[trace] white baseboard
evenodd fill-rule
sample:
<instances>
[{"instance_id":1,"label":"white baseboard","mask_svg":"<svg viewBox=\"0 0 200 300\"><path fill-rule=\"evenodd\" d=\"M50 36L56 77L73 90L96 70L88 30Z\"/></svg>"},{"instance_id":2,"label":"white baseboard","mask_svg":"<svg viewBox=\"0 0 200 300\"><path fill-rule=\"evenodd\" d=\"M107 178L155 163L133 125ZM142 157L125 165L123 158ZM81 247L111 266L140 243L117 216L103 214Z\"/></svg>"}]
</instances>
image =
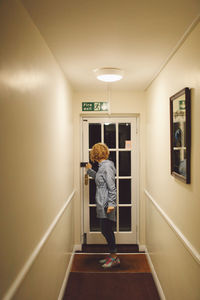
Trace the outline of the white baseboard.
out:
<instances>
[{"instance_id":1,"label":"white baseboard","mask_svg":"<svg viewBox=\"0 0 200 300\"><path fill-rule=\"evenodd\" d=\"M139 243L139 252L142 252L140 251L145 252L146 252L146 245L140 245Z\"/></svg>"},{"instance_id":2,"label":"white baseboard","mask_svg":"<svg viewBox=\"0 0 200 300\"><path fill-rule=\"evenodd\" d=\"M150 256L147 248L145 245L142 245L144 248L147 258L152 274L153 277L161 300L166 300L166 297L165 296L161 285L156 272Z\"/></svg>"},{"instance_id":3,"label":"white baseboard","mask_svg":"<svg viewBox=\"0 0 200 300\"><path fill-rule=\"evenodd\" d=\"M82 245L80 244L75 244L74 247L74 252L77 251L82 251Z\"/></svg>"},{"instance_id":4,"label":"white baseboard","mask_svg":"<svg viewBox=\"0 0 200 300\"><path fill-rule=\"evenodd\" d=\"M76 246L78 245L74 245L73 251L68 265L65 275L62 286L61 287L60 294L59 292L58 300L62 300L62 299L64 295L68 280L71 269L74 256L75 250L76 252Z\"/></svg>"}]
</instances>

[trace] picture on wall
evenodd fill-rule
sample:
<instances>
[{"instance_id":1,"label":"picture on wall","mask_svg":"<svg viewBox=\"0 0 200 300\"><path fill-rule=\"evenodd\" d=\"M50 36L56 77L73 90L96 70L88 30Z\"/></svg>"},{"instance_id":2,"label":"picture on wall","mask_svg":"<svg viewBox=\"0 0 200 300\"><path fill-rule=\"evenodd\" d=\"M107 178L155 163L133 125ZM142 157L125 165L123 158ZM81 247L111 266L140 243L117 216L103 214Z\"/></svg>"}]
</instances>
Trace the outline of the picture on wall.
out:
<instances>
[{"instance_id":1,"label":"picture on wall","mask_svg":"<svg viewBox=\"0 0 200 300\"><path fill-rule=\"evenodd\" d=\"M174 95L170 97L170 121L171 143L171 174L177 178L188 184L191 180L190 171L190 164L191 142L191 109L190 88L185 88L180 91Z\"/></svg>"}]
</instances>

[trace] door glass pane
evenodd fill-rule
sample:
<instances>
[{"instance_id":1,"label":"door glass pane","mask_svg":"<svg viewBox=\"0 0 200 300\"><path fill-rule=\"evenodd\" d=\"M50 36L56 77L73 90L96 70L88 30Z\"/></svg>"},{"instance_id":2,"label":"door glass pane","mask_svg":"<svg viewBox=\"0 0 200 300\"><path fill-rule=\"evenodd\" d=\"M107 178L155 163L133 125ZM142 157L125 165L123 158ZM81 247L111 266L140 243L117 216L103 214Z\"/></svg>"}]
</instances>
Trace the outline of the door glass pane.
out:
<instances>
[{"instance_id":1,"label":"door glass pane","mask_svg":"<svg viewBox=\"0 0 200 300\"><path fill-rule=\"evenodd\" d=\"M116 125L114 124L104 124L104 143L110 148L116 148Z\"/></svg>"},{"instance_id":2,"label":"door glass pane","mask_svg":"<svg viewBox=\"0 0 200 300\"><path fill-rule=\"evenodd\" d=\"M115 167L116 169L116 151L110 151L110 154L108 159L114 162Z\"/></svg>"},{"instance_id":3,"label":"door glass pane","mask_svg":"<svg viewBox=\"0 0 200 300\"><path fill-rule=\"evenodd\" d=\"M96 207L92 207L88 208L90 209L90 231L100 231L100 227L99 220L96 216Z\"/></svg>"},{"instance_id":4,"label":"door glass pane","mask_svg":"<svg viewBox=\"0 0 200 300\"><path fill-rule=\"evenodd\" d=\"M119 148L125 148L125 141L127 140L131 140L131 124L129 123L120 123L119 126L119 135L118 133L119 137Z\"/></svg>"},{"instance_id":5,"label":"door glass pane","mask_svg":"<svg viewBox=\"0 0 200 300\"><path fill-rule=\"evenodd\" d=\"M119 207L119 231L131 231L131 207Z\"/></svg>"},{"instance_id":6,"label":"door glass pane","mask_svg":"<svg viewBox=\"0 0 200 300\"><path fill-rule=\"evenodd\" d=\"M131 204L131 179L119 179L119 203L122 204Z\"/></svg>"},{"instance_id":7,"label":"door glass pane","mask_svg":"<svg viewBox=\"0 0 200 300\"><path fill-rule=\"evenodd\" d=\"M93 179L89 179L89 203L91 204L95 204L95 200L96 188L95 180Z\"/></svg>"},{"instance_id":8,"label":"door glass pane","mask_svg":"<svg viewBox=\"0 0 200 300\"><path fill-rule=\"evenodd\" d=\"M89 125L89 148L92 148L93 145L99 142L101 142L101 124L97 123L92 123L90 124Z\"/></svg>"},{"instance_id":9,"label":"door glass pane","mask_svg":"<svg viewBox=\"0 0 200 300\"><path fill-rule=\"evenodd\" d=\"M119 154L119 176L131 176L131 152L129 151L120 151Z\"/></svg>"}]
</instances>

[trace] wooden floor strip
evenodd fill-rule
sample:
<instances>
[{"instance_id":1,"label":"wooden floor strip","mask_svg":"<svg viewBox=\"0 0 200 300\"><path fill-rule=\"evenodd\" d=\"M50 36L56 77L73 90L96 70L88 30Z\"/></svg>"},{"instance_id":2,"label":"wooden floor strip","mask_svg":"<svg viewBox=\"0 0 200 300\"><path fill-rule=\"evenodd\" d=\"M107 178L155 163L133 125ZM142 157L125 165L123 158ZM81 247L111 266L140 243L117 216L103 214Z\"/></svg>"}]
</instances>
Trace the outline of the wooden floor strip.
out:
<instances>
[{"instance_id":1,"label":"wooden floor strip","mask_svg":"<svg viewBox=\"0 0 200 300\"><path fill-rule=\"evenodd\" d=\"M80 255L75 253L72 267L71 272L92 273L101 273L105 272L116 273L151 273L150 268L145 254L135 255L124 255L118 255L120 259L121 262L119 267L111 268L113 269L104 270L100 264L99 263L99 259L106 257L105 255L92 254L84 254Z\"/></svg>"}]
</instances>

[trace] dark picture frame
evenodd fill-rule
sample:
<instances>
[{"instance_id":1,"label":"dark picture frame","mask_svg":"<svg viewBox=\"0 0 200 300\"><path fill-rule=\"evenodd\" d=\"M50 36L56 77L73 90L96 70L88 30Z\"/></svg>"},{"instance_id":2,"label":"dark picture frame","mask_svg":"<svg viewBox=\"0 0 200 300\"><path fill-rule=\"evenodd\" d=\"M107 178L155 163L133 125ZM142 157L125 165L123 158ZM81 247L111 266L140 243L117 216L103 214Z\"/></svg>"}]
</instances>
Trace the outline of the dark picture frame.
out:
<instances>
[{"instance_id":1,"label":"dark picture frame","mask_svg":"<svg viewBox=\"0 0 200 300\"><path fill-rule=\"evenodd\" d=\"M170 124L171 146L171 174L187 184L191 183L190 168L191 142L191 96L190 89L186 87L170 97Z\"/></svg>"}]
</instances>

